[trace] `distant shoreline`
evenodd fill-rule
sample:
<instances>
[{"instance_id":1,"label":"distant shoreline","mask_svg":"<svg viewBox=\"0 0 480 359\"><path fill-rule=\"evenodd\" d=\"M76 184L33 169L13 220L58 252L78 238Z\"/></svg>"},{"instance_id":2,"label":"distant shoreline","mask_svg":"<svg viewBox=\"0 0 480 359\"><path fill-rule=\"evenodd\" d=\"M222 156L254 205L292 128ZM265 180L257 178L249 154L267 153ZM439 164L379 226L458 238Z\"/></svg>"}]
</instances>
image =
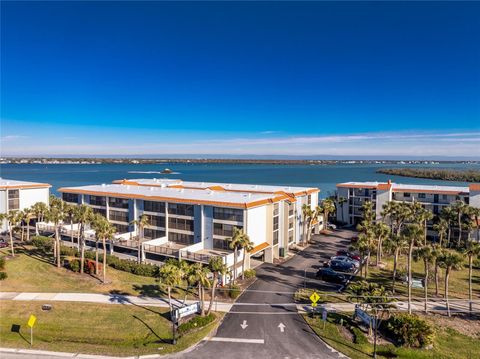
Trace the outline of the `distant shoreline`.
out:
<instances>
[{"instance_id":1,"label":"distant shoreline","mask_svg":"<svg viewBox=\"0 0 480 359\"><path fill-rule=\"evenodd\" d=\"M387 169L378 169L376 172L378 173L406 177L420 178L429 179L449 181L474 182L480 182L480 171L474 170L456 170L444 169L422 168L397 168L391 169L385 168Z\"/></svg>"},{"instance_id":2,"label":"distant shoreline","mask_svg":"<svg viewBox=\"0 0 480 359\"><path fill-rule=\"evenodd\" d=\"M324 165L347 164L396 164L400 165L437 164L479 164L480 162L472 160L468 161L464 160L453 161L421 160L350 160L333 160L299 159L248 159L208 158L100 158L92 157L76 158L70 157L60 158L38 157L10 157L0 159L0 164L135 164L169 164L167 163L194 164L210 163L217 164L262 164L285 165Z\"/></svg>"}]
</instances>

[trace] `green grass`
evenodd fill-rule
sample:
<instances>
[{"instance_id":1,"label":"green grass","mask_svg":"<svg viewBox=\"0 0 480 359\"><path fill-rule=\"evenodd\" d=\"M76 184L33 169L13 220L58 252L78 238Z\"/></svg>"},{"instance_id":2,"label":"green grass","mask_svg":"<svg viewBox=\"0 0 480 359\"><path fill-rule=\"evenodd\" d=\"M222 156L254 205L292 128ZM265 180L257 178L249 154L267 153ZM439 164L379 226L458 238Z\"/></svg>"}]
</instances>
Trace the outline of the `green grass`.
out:
<instances>
[{"instance_id":1,"label":"green grass","mask_svg":"<svg viewBox=\"0 0 480 359\"><path fill-rule=\"evenodd\" d=\"M449 328L437 328L436 335L432 349L416 349L396 347L392 344L386 344L377 346L377 353L379 358L420 359L445 359L449 358L462 359L471 359L478 358L478 353L480 353L480 343L478 338L469 337ZM318 317L314 319L304 315L306 321L318 335L332 347L353 359L364 359L372 357L373 349L373 345L369 343L360 344L356 344L340 330L340 326L338 323L339 318L343 318L346 324L351 316L336 314L330 314L324 330L323 323Z\"/></svg>"},{"instance_id":2,"label":"green grass","mask_svg":"<svg viewBox=\"0 0 480 359\"><path fill-rule=\"evenodd\" d=\"M22 249L18 248L16 252L16 257L6 259L6 265L5 270L8 274L8 278L0 283L0 289L4 292L74 292L107 293L114 291L136 295L141 294L158 294L158 288L155 278L140 276L114 269L110 267L107 268L107 284L102 284L100 280L87 274L81 275L64 268L57 268L50 262L51 258L38 255L28 249ZM9 255L8 250L1 250L0 255Z\"/></svg>"},{"instance_id":3,"label":"green grass","mask_svg":"<svg viewBox=\"0 0 480 359\"><path fill-rule=\"evenodd\" d=\"M204 327L191 332L179 338L176 345L171 344L172 335L170 322L166 313L169 309L126 305L106 305L79 303L52 303L53 309L45 313L41 309L41 303L35 302L0 301L0 310L2 319L0 323L0 347L29 348L30 332L26 324L31 313L38 317L34 329L34 342L33 349L59 351L90 354L119 355L167 354L184 350L204 338L214 327L218 323L219 313L216 320ZM16 324L20 326L20 333L13 332L11 327Z\"/></svg>"}]
</instances>

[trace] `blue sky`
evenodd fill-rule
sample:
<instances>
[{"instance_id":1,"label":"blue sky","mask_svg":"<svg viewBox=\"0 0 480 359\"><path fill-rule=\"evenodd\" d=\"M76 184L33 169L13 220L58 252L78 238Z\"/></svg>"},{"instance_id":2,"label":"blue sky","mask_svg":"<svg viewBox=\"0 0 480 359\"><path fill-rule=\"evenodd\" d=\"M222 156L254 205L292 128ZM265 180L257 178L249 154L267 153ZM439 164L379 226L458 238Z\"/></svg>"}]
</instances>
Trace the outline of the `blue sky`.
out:
<instances>
[{"instance_id":1,"label":"blue sky","mask_svg":"<svg viewBox=\"0 0 480 359\"><path fill-rule=\"evenodd\" d=\"M1 2L1 155L120 154L207 154L264 155L467 156L480 157L480 2L335 2L272 3L194 2Z\"/></svg>"}]
</instances>

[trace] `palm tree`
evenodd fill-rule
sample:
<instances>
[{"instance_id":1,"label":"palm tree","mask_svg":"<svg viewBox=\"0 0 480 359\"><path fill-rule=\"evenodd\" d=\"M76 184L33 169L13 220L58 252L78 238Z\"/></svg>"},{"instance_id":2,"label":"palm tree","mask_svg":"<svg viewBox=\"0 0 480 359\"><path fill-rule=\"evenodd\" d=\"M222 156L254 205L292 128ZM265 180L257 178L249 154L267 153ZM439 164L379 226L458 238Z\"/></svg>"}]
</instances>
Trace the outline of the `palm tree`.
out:
<instances>
[{"instance_id":1,"label":"palm tree","mask_svg":"<svg viewBox=\"0 0 480 359\"><path fill-rule=\"evenodd\" d=\"M381 213L382 217L388 218L391 226L391 231L396 233L399 237L402 230L404 224L408 222L412 219L412 208L410 203L398 202L390 201L385 204Z\"/></svg>"},{"instance_id":2,"label":"palm tree","mask_svg":"<svg viewBox=\"0 0 480 359\"><path fill-rule=\"evenodd\" d=\"M96 238L101 238L103 247L103 257L102 278L102 282L106 284L106 275L107 259L106 240L110 239L114 236L115 232L115 228L107 219L98 213L94 222L94 226ZM97 249L96 258L96 265L95 269L96 271L96 275L98 275L98 251Z\"/></svg>"},{"instance_id":3,"label":"palm tree","mask_svg":"<svg viewBox=\"0 0 480 359\"><path fill-rule=\"evenodd\" d=\"M382 258L383 250L382 251L383 245L383 240L389 236L391 232L390 231L390 227L386 224L382 222L376 222L373 227L373 232L376 238L377 242L376 267L377 266L378 266Z\"/></svg>"},{"instance_id":4,"label":"palm tree","mask_svg":"<svg viewBox=\"0 0 480 359\"><path fill-rule=\"evenodd\" d=\"M403 234L405 239L408 243L408 259L407 263L408 277L408 311L410 315L412 311L411 308L411 298L412 276L412 260L413 248L415 244L419 242L420 239L423 235L423 228L416 224L408 224Z\"/></svg>"},{"instance_id":5,"label":"palm tree","mask_svg":"<svg viewBox=\"0 0 480 359\"><path fill-rule=\"evenodd\" d=\"M244 237L245 235L242 229L236 228L238 227L233 227L233 230L232 237L228 239L229 243L229 247L234 251L234 261L233 278L233 284L237 278L237 269L238 253L244 241ZM244 255L245 257L245 252Z\"/></svg>"},{"instance_id":6,"label":"palm tree","mask_svg":"<svg viewBox=\"0 0 480 359\"><path fill-rule=\"evenodd\" d=\"M340 196L337 200L337 205L340 206L341 210L341 215L342 223L344 223L344 218L343 211L344 205L347 201L347 198Z\"/></svg>"},{"instance_id":7,"label":"palm tree","mask_svg":"<svg viewBox=\"0 0 480 359\"><path fill-rule=\"evenodd\" d=\"M24 227L23 223L24 217L24 212L20 210L20 211L17 212L17 225L20 225L21 233L20 239L22 243L24 240Z\"/></svg>"},{"instance_id":8,"label":"palm tree","mask_svg":"<svg viewBox=\"0 0 480 359\"><path fill-rule=\"evenodd\" d=\"M204 298L204 289L210 286L209 276L210 272L209 268L204 266L200 263L195 263L188 268L187 277L187 282L191 285L196 285L198 288L198 295L200 303L201 315L203 316L205 313Z\"/></svg>"},{"instance_id":9,"label":"palm tree","mask_svg":"<svg viewBox=\"0 0 480 359\"><path fill-rule=\"evenodd\" d=\"M434 264L434 268L435 288L435 295L439 297L439 276L440 272L439 263L439 259L443 254L444 249L439 245L438 244L434 244L433 246L432 244L432 255Z\"/></svg>"},{"instance_id":10,"label":"palm tree","mask_svg":"<svg viewBox=\"0 0 480 359\"><path fill-rule=\"evenodd\" d=\"M449 303L449 297L448 293L449 287L449 277L452 270L458 270L462 268L463 257L458 252L451 250L445 250L441 257L439 259L439 263L441 267L445 268L445 294L448 317L452 316L451 315Z\"/></svg>"},{"instance_id":11,"label":"palm tree","mask_svg":"<svg viewBox=\"0 0 480 359\"><path fill-rule=\"evenodd\" d=\"M35 214L37 221L42 222L44 221L45 214L47 213L48 207L44 202L36 202L32 207L33 211Z\"/></svg>"},{"instance_id":12,"label":"palm tree","mask_svg":"<svg viewBox=\"0 0 480 359\"><path fill-rule=\"evenodd\" d=\"M424 230L423 228L424 234L424 246L428 245L427 244L427 222L433 219L433 213L428 210L424 209L421 213L420 218L423 222L423 224Z\"/></svg>"},{"instance_id":13,"label":"palm tree","mask_svg":"<svg viewBox=\"0 0 480 359\"><path fill-rule=\"evenodd\" d=\"M34 219L35 214L32 208L25 208L23 211L23 218L26 224L26 229L27 227L26 234L26 238L27 242L29 241L30 237L30 223L32 219L33 217Z\"/></svg>"},{"instance_id":14,"label":"palm tree","mask_svg":"<svg viewBox=\"0 0 480 359\"><path fill-rule=\"evenodd\" d=\"M326 227L328 227L328 224L329 214L334 212L335 210L335 203L331 198L327 198L323 200L321 204L321 208L323 209L324 219Z\"/></svg>"},{"instance_id":15,"label":"palm tree","mask_svg":"<svg viewBox=\"0 0 480 359\"><path fill-rule=\"evenodd\" d=\"M476 230L476 238L477 242L480 242L480 231L479 226L480 228L480 208L472 207L471 208L471 215L473 218L474 223Z\"/></svg>"},{"instance_id":16,"label":"palm tree","mask_svg":"<svg viewBox=\"0 0 480 359\"><path fill-rule=\"evenodd\" d=\"M142 263L142 258L141 251L142 253L142 248L141 248L144 236L144 229L149 227L149 217L144 214L138 217L138 219L131 222L131 224L135 225L137 228L137 253L138 253L137 257L138 263Z\"/></svg>"},{"instance_id":17,"label":"palm tree","mask_svg":"<svg viewBox=\"0 0 480 359\"><path fill-rule=\"evenodd\" d=\"M473 257L478 256L480 255L480 244L472 241L470 241L468 246L465 251L465 255L466 254L468 258L469 270L469 309L471 315L472 313L472 277L473 261Z\"/></svg>"},{"instance_id":18,"label":"palm tree","mask_svg":"<svg viewBox=\"0 0 480 359\"><path fill-rule=\"evenodd\" d=\"M456 215L457 223L459 232L458 234L457 243L457 247L460 247L461 243L462 233L462 218L464 214L468 211L468 205L467 205L462 201L457 201L452 205L453 211Z\"/></svg>"},{"instance_id":19,"label":"palm tree","mask_svg":"<svg viewBox=\"0 0 480 359\"><path fill-rule=\"evenodd\" d=\"M172 287L175 287L181 284L182 280L183 274L177 266L171 262L167 261L161 268L160 266L159 275L159 279L162 284L167 287L168 298L170 311L172 312L173 307L172 306L172 300L171 293Z\"/></svg>"},{"instance_id":20,"label":"palm tree","mask_svg":"<svg viewBox=\"0 0 480 359\"><path fill-rule=\"evenodd\" d=\"M449 229L449 225L447 220L445 220L445 218L440 217L439 221L435 224L433 225L433 229L438 233L439 239L439 245L441 246L443 245L443 241Z\"/></svg>"},{"instance_id":21,"label":"palm tree","mask_svg":"<svg viewBox=\"0 0 480 359\"><path fill-rule=\"evenodd\" d=\"M218 283L218 277L226 275L228 269L226 265L223 261L222 257L217 256L210 258L208 266L213 275L213 280L211 288L211 295L209 307L207 311L207 315L210 314L213 307L213 303L215 296L215 290Z\"/></svg>"},{"instance_id":22,"label":"palm tree","mask_svg":"<svg viewBox=\"0 0 480 359\"><path fill-rule=\"evenodd\" d=\"M424 264L424 295L425 301L424 308L426 314L427 312L428 290L429 263L432 263L435 258L434 249L430 246L425 246L416 249L413 254L414 261L422 260Z\"/></svg>"},{"instance_id":23,"label":"palm tree","mask_svg":"<svg viewBox=\"0 0 480 359\"><path fill-rule=\"evenodd\" d=\"M65 202L58 198L55 200L51 200L49 210L47 216L49 220L54 223L55 238L54 255L57 268L61 267L60 242L60 226L65 218L64 207Z\"/></svg>"},{"instance_id":24,"label":"palm tree","mask_svg":"<svg viewBox=\"0 0 480 359\"><path fill-rule=\"evenodd\" d=\"M3 220L6 220L9 233L11 250L11 256L14 257L15 255L13 237L13 230L15 226L16 226L18 222L18 217L17 212L16 210L12 210L7 213L1 213L0 216L1 219L0 222L3 222Z\"/></svg>"},{"instance_id":25,"label":"palm tree","mask_svg":"<svg viewBox=\"0 0 480 359\"><path fill-rule=\"evenodd\" d=\"M360 276L363 276L363 269L365 272L365 279L368 275L368 267L371 249L373 245L373 235L371 231L367 231L366 233L360 233L356 242L352 244L352 248L359 252L362 259L360 262L360 266L359 270ZM364 266L363 258L367 257L366 263Z\"/></svg>"},{"instance_id":26,"label":"palm tree","mask_svg":"<svg viewBox=\"0 0 480 359\"><path fill-rule=\"evenodd\" d=\"M91 223L94 217L94 213L91 207L86 205L82 204L76 207L76 219L79 225L79 244L81 256L80 269L80 273L84 274L84 269L85 247L85 227L90 223Z\"/></svg>"},{"instance_id":27,"label":"palm tree","mask_svg":"<svg viewBox=\"0 0 480 359\"><path fill-rule=\"evenodd\" d=\"M310 230L310 226L311 222L313 219L314 211L312 210L310 205L306 204L305 203L302 207L303 224L303 228L302 245L304 245L309 242L308 241L307 234Z\"/></svg>"},{"instance_id":28,"label":"palm tree","mask_svg":"<svg viewBox=\"0 0 480 359\"><path fill-rule=\"evenodd\" d=\"M398 235L396 233L392 233L388 239L385 244L387 248L393 255L393 263L392 286L392 293L395 293L395 286L397 274L398 260L399 256L401 252L405 247L406 243L404 236Z\"/></svg>"},{"instance_id":29,"label":"palm tree","mask_svg":"<svg viewBox=\"0 0 480 359\"><path fill-rule=\"evenodd\" d=\"M240 243L241 249L243 250L242 265L242 280L244 280L245 266L245 260L247 256L247 253L254 249L254 243L250 241L250 239L248 235L244 233L244 234Z\"/></svg>"},{"instance_id":30,"label":"palm tree","mask_svg":"<svg viewBox=\"0 0 480 359\"><path fill-rule=\"evenodd\" d=\"M99 254L98 252L99 248L99 241L101 240L103 227L105 226L105 221L107 221L105 217L99 213L97 213L93 216L92 223L92 228L94 229L95 233L95 275L98 276L98 272Z\"/></svg>"},{"instance_id":31,"label":"palm tree","mask_svg":"<svg viewBox=\"0 0 480 359\"><path fill-rule=\"evenodd\" d=\"M65 213L66 217L70 223L70 236L71 242L72 244L74 243L73 236L74 238L73 231L73 227L76 211L77 206L72 204L68 204L68 202L65 206Z\"/></svg>"},{"instance_id":32,"label":"palm tree","mask_svg":"<svg viewBox=\"0 0 480 359\"><path fill-rule=\"evenodd\" d=\"M452 230L452 225L451 225L454 219L455 215L454 211L451 205L446 207L444 207L441 211L440 218L442 218L446 221L448 226L447 241L447 247L450 247L450 243Z\"/></svg>"}]
</instances>

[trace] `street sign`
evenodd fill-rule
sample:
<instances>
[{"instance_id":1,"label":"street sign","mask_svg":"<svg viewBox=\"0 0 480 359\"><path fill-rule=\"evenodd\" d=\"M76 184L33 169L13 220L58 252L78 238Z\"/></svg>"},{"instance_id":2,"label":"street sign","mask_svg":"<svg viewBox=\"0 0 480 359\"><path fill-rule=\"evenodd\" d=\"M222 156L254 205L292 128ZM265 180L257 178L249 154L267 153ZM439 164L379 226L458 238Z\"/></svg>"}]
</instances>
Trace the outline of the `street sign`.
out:
<instances>
[{"instance_id":1,"label":"street sign","mask_svg":"<svg viewBox=\"0 0 480 359\"><path fill-rule=\"evenodd\" d=\"M309 297L312 303L312 306L316 306L316 304L320 298L320 296L315 292L313 292L310 297Z\"/></svg>"},{"instance_id":2,"label":"street sign","mask_svg":"<svg viewBox=\"0 0 480 359\"><path fill-rule=\"evenodd\" d=\"M373 318L365 311L356 306L355 309L355 316L357 317L363 322L367 325L369 326L372 324Z\"/></svg>"},{"instance_id":3,"label":"street sign","mask_svg":"<svg viewBox=\"0 0 480 359\"><path fill-rule=\"evenodd\" d=\"M174 322L178 322L180 319L191 315L200 312L200 304L201 303L197 302L196 303L176 309L172 312L172 318Z\"/></svg>"},{"instance_id":4,"label":"street sign","mask_svg":"<svg viewBox=\"0 0 480 359\"><path fill-rule=\"evenodd\" d=\"M325 308L322 312L322 320L325 321L327 320L327 311Z\"/></svg>"},{"instance_id":5,"label":"street sign","mask_svg":"<svg viewBox=\"0 0 480 359\"><path fill-rule=\"evenodd\" d=\"M27 323L28 327L33 328L33 327L35 323L37 318L35 317L37 316L31 315L29 318L28 322Z\"/></svg>"}]
</instances>

